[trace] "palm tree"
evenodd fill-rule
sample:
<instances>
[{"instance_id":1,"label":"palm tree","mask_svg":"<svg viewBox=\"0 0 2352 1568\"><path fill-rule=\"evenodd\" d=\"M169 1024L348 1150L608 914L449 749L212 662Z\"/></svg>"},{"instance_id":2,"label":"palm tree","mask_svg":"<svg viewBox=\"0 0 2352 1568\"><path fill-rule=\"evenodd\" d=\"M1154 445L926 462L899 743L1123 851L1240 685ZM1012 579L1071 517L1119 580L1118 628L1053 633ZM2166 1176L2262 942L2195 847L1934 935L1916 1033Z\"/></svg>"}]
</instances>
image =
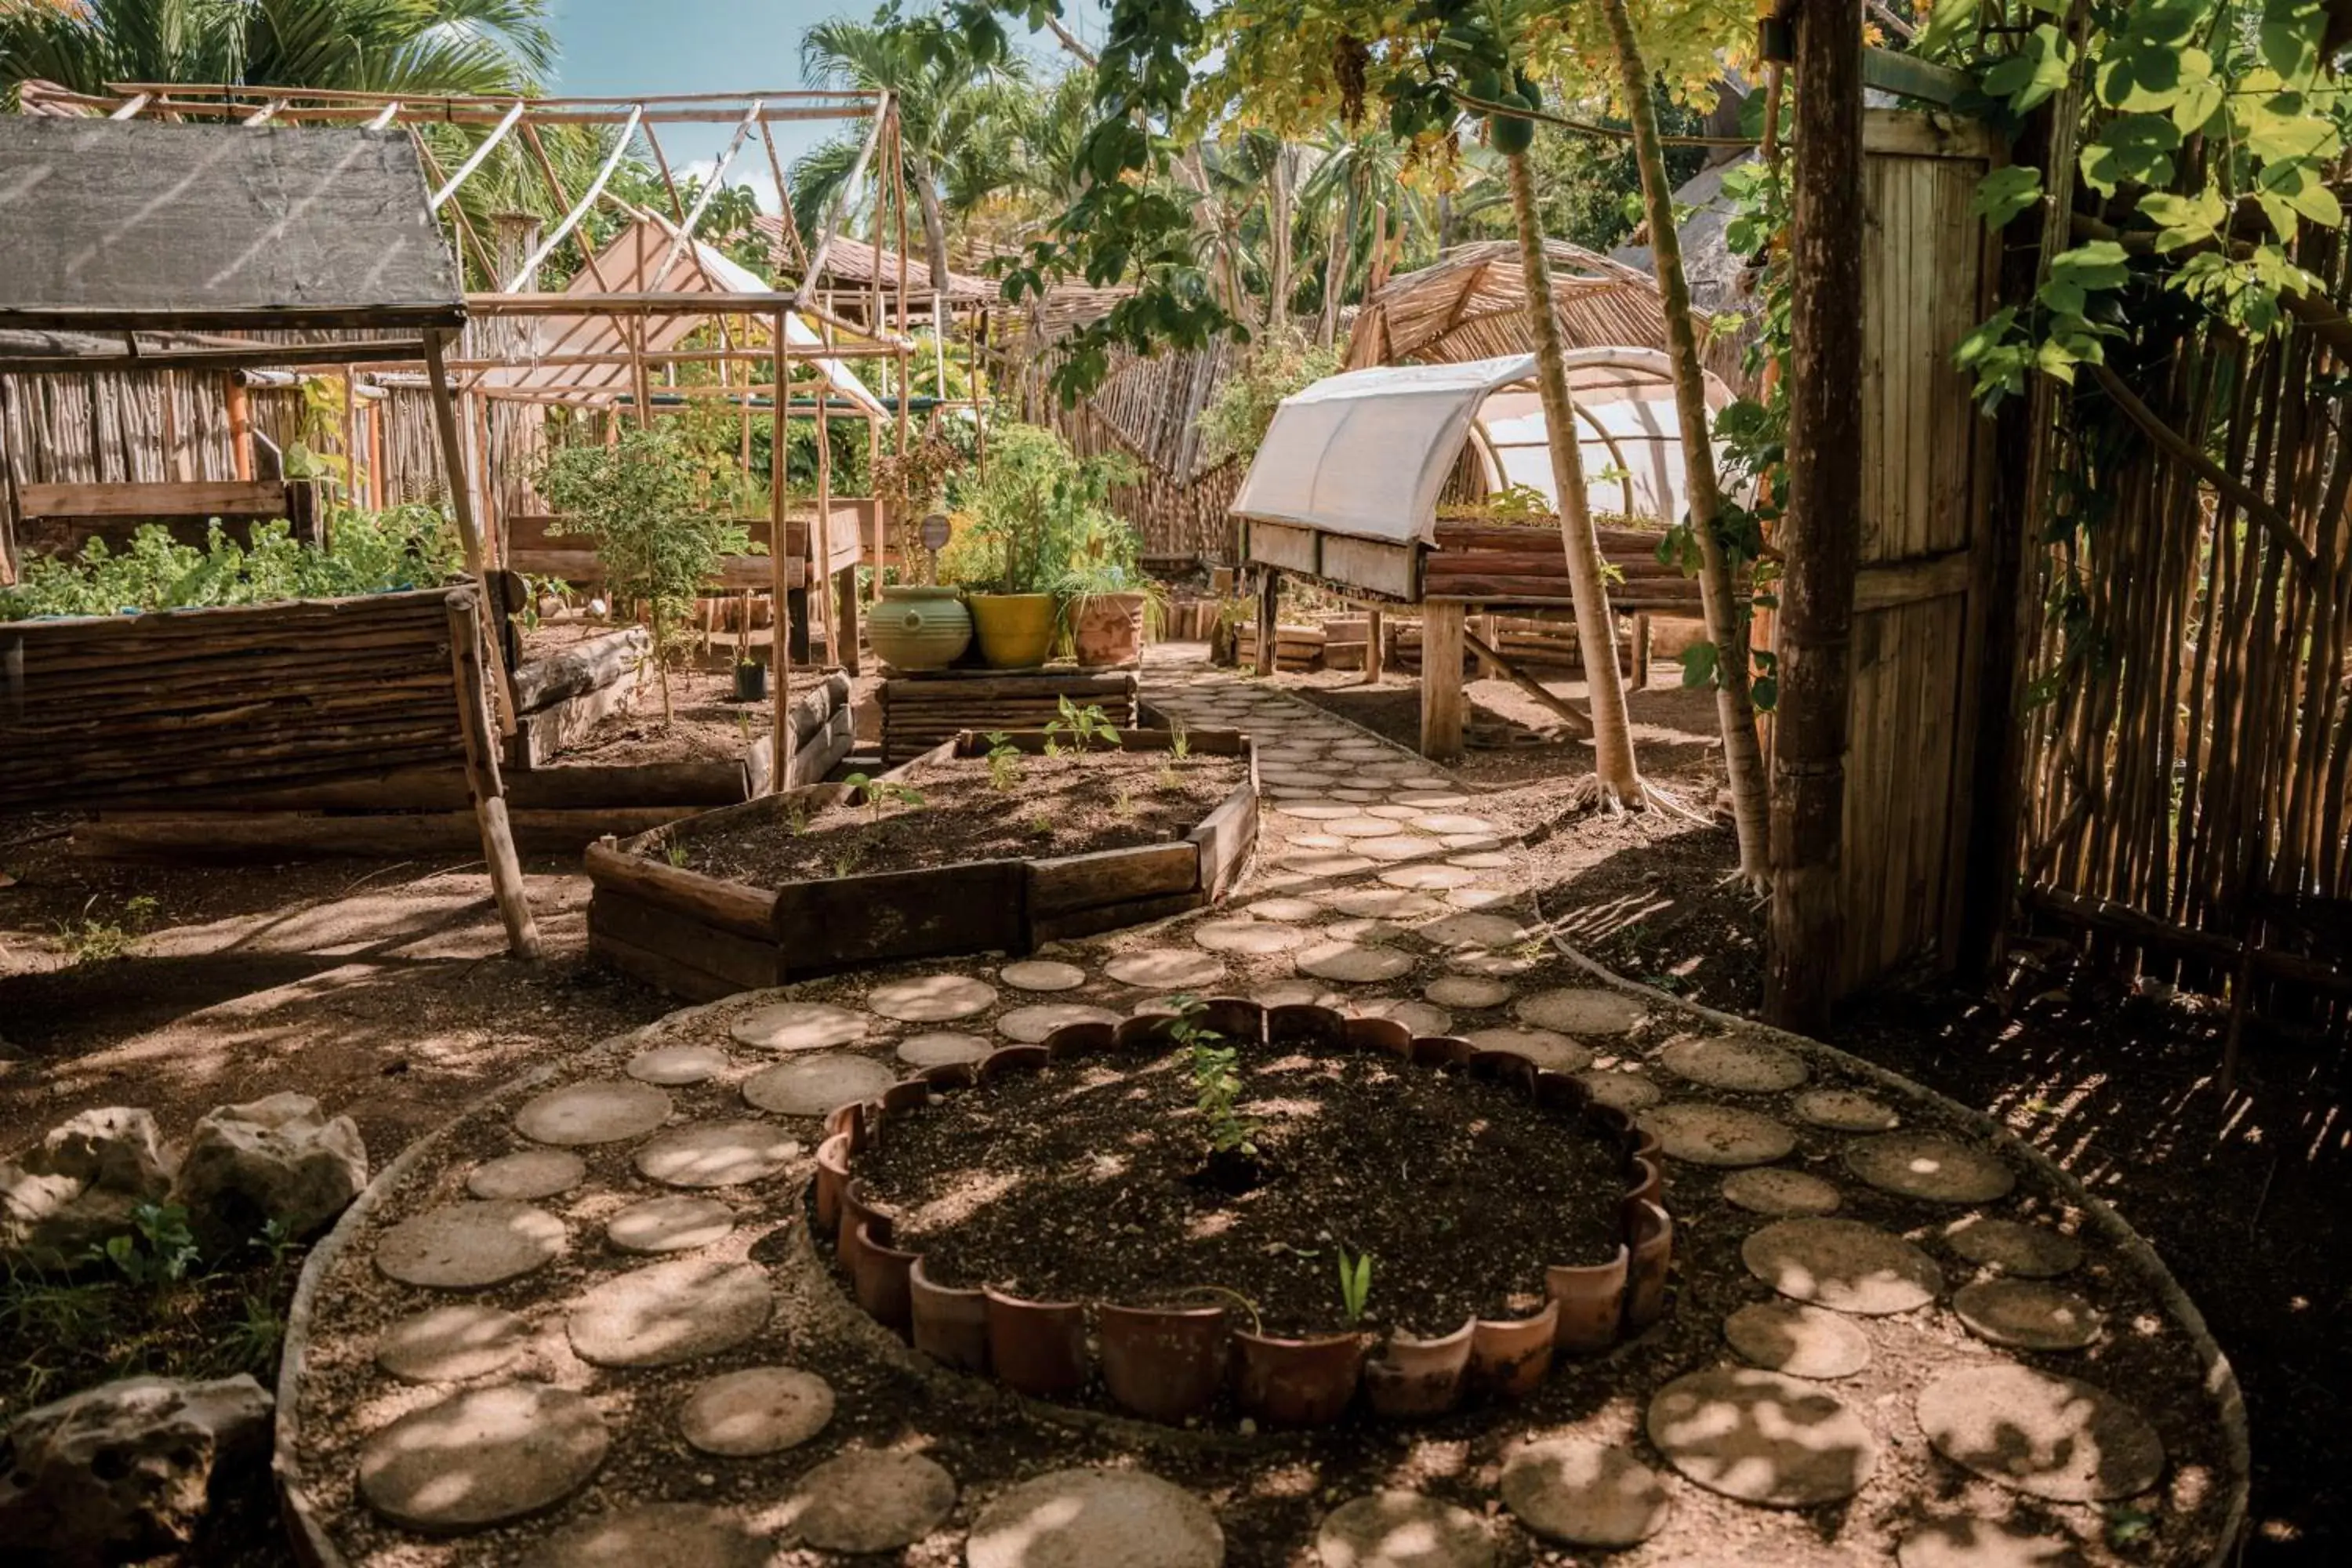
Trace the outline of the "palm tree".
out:
<instances>
[{"instance_id":1,"label":"palm tree","mask_svg":"<svg viewBox=\"0 0 2352 1568\"><path fill-rule=\"evenodd\" d=\"M1301 190L1302 215L1324 229L1326 250L1318 342L1328 345L1335 340L1339 307L1346 295L1368 285L1375 252L1382 237L1376 226L1381 213L1409 234L1430 227L1426 199L1405 180L1409 148L1384 129L1353 132L1333 126L1321 140L1320 158Z\"/></svg>"}]
</instances>

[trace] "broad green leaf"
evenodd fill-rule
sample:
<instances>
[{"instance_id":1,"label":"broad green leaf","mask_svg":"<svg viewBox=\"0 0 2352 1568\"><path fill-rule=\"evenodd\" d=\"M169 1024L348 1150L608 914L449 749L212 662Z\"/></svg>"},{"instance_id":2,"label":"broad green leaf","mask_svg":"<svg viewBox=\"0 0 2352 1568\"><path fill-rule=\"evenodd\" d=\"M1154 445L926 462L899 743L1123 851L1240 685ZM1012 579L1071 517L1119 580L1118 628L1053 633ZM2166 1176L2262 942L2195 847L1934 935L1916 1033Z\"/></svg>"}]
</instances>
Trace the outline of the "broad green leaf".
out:
<instances>
[{"instance_id":1,"label":"broad green leaf","mask_svg":"<svg viewBox=\"0 0 2352 1568\"><path fill-rule=\"evenodd\" d=\"M1926 26L1921 30L1911 47L1913 52L1930 58L1941 57L1961 39L1973 34L1979 13L1979 0L1933 0Z\"/></svg>"},{"instance_id":2,"label":"broad green leaf","mask_svg":"<svg viewBox=\"0 0 2352 1568\"><path fill-rule=\"evenodd\" d=\"M1710 686L1715 679L1718 650L1711 641L1701 640L1692 644L1682 655L1682 684L1685 689Z\"/></svg>"},{"instance_id":3,"label":"broad green leaf","mask_svg":"<svg viewBox=\"0 0 2352 1568\"><path fill-rule=\"evenodd\" d=\"M2086 302L2086 293L2079 284L2054 280L2042 286L2037 296L2040 302L2054 314L2080 317Z\"/></svg>"},{"instance_id":4,"label":"broad green leaf","mask_svg":"<svg viewBox=\"0 0 2352 1568\"><path fill-rule=\"evenodd\" d=\"M2145 194L2138 202L2139 212L2160 227L2155 243L2158 253L2164 254L2212 238L2228 208L2217 192L2208 188L2189 196L2163 191Z\"/></svg>"},{"instance_id":5,"label":"broad green leaf","mask_svg":"<svg viewBox=\"0 0 2352 1568\"><path fill-rule=\"evenodd\" d=\"M2006 99L2011 110L2022 113L2041 104L2067 84L2075 49L2054 26L2044 23L2027 35L2018 51L1986 72L1982 87L1989 96Z\"/></svg>"},{"instance_id":6,"label":"broad green leaf","mask_svg":"<svg viewBox=\"0 0 2352 1568\"><path fill-rule=\"evenodd\" d=\"M2232 118L2249 150L2266 161L2323 157L2334 153L2340 142L2335 126L2301 93L2284 92L2262 98L2242 98L2232 105Z\"/></svg>"},{"instance_id":7,"label":"broad green leaf","mask_svg":"<svg viewBox=\"0 0 2352 1568\"><path fill-rule=\"evenodd\" d=\"M2302 84L2314 79L2319 67L2319 50L2326 27L2327 8L2323 0L2266 0L2258 36L2261 57L2288 84Z\"/></svg>"},{"instance_id":8,"label":"broad green leaf","mask_svg":"<svg viewBox=\"0 0 2352 1568\"><path fill-rule=\"evenodd\" d=\"M2063 281L2092 290L2119 288L2129 279L2128 262L2121 246L2116 242L2101 240L2087 243L2060 254L2050 262L2050 277L2053 281Z\"/></svg>"},{"instance_id":9,"label":"broad green leaf","mask_svg":"<svg viewBox=\"0 0 2352 1568\"><path fill-rule=\"evenodd\" d=\"M2201 49L2185 48L2136 36L2110 42L2095 76L2099 100L2114 108L2135 112L2150 112L2169 110L2189 84L2210 81L2212 58Z\"/></svg>"},{"instance_id":10,"label":"broad green leaf","mask_svg":"<svg viewBox=\"0 0 2352 1568\"><path fill-rule=\"evenodd\" d=\"M2116 116L2103 128L2098 138L2082 152L2080 164L2084 179L2102 194L2112 195L2126 182L2156 188L2168 184L2174 174L2173 153L2180 145L2180 133L2170 120L2155 114L2134 113Z\"/></svg>"},{"instance_id":11,"label":"broad green leaf","mask_svg":"<svg viewBox=\"0 0 2352 1568\"><path fill-rule=\"evenodd\" d=\"M2013 164L1991 171L1979 183L1971 202L1970 213L1983 217L1989 229L1998 230L2041 202L2043 194L2039 169L2030 165Z\"/></svg>"}]
</instances>

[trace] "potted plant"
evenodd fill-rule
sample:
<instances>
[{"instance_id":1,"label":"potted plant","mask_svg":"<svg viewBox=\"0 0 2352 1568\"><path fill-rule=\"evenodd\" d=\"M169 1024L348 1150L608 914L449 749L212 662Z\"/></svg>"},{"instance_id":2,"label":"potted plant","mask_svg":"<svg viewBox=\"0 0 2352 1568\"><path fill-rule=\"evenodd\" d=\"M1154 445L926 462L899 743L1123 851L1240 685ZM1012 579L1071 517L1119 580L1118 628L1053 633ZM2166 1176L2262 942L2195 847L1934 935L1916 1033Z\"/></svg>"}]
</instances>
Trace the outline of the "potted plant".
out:
<instances>
[{"instance_id":1,"label":"potted plant","mask_svg":"<svg viewBox=\"0 0 2352 1568\"><path fill-rule=\"evenodd\" d=\"M1110 488L1133 472L1124 458L1079 458L1050 430L1015 424L995 434L985 472L964 482L962 498L972 521L940 554L940 574L963 584L983 658L994 668L1024 668L1045 663L1062 629L1059 610L1090 550L1120 525L1104 506Z\"/></svg>"},{"instance_id":2,"label":"potted plant","mask_svg":"<svg viewBox=\"0 0 2352 1568\"><path fill-rule=\"evenodd\" d=\"M1078 540L1075 561L1055 588L1064 606L1064 621L1073 658L1082 668L1104 668L1131 663L1139 658L1148 626L1155 629L1165 602L1164 591L1140 572L1137 558L1139 542L1131 527L1106 511L1098 511L1088 521Z\"/></svg>"},{"instance_id":3,"label":"potted plant","mask_svg":"<svg viewBox=\"0 0 2352 1568\"><path fill-rule=\"evenodd\" d=\"M867 636L878 658L898 670L912 672L943 668L962 656L972 636L972 620L957 588L923 582L883 584L868 623ZM901 456L886 456L874 464L874 489L898 521L902 560L923 562L925 578L932 576L931 556L911 531L942 502L947 479L963 467L962 455L948 443L931 435Z\"/></svg>"}]
</instances>

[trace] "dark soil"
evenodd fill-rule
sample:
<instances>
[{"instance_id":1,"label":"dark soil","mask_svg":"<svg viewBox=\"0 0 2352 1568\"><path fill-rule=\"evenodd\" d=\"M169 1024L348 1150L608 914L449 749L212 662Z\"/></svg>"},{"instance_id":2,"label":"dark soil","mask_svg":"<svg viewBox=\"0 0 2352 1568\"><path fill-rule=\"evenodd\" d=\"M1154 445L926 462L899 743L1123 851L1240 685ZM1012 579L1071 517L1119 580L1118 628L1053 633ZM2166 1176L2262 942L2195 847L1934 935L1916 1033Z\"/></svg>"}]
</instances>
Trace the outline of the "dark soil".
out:
<instances>
[{"instance_id":1,"label":"dark soil","mask_svg":"<svg viewBox=\"0 0 2352 1568\"><path fill-rule=\"evenodd\" d=\"M999 788L984 758L919 765L899 781L919 794L919 804L885 797L877 808L863 800L826 808L796 832L769 818L684 837L688 867L696 871L760 886L869 872L924 868L986 859L1047 858L1174 841L1192 828L1247 778L1245 763L1236 758L1106 752L1020 758Z\"/></svg>"},{"instance_id":2,"label":"dark soil","mask_svg":"<svg viewBox=\"0 0 2352 1568\"><path fill-rule=\"evenodd\" d=\"M1124 1063L1073 1062L952 1097L901 1124L856 1167L898 1219L895 1244L926 1253L928 1273L962 1286L989 1283L1034 1299L1160 1302L1209 1286L1248 1298L1273 1333L1337 1332L1346 1321L1338 1281L1339 1251L1375 1258L1366 1319L1426 1335L1451 1331L1470 1316L1522 1316L1542 1306L1544 1267L1605 1261L1617 1244L1623 1164L1615 1146L1501 1084L1370 1056L1290 1055L1244 1065L1240 1116L1253 1122L1254 1162L1211 1159L1185 1049ZM1255 1165L1255 1185L1223 1179L1233 1164Z\"/></svg>"},{"instance_id":3,"label":"dark soil","mask_svg":"<svg viewBox=\"0 0 2352 1568\"><path fill-rule=\"evenodd\" d=\"M769 700L747 703L734 700L731 670L672 669L668 675L672 717L665 721L659 672L649 668L640 674L636 694L627 710L606 716L593 731L558 753L562 761L611 765L658 762L740 760L754 742L769 733L773 721Z\"/></svg>"}]
</instances>

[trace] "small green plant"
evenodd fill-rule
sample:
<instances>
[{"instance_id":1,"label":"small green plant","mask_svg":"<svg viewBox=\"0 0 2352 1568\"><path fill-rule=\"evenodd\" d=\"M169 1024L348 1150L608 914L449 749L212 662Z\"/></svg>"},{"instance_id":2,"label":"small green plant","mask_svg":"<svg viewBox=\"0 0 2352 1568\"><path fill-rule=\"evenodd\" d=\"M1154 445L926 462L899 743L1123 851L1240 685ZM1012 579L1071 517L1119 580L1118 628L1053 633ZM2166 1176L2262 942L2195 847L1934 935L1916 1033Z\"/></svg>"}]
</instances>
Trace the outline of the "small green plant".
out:
<instances>
[{"instance_id":1,"label":"small green plant","mask_svg":"<svg viewBox=\"0 0 2352 1568\"><path fill-rule=\"evenodd\" d=\"M1026 826L1031 833L1041 837L1050 837L1055 831L1055 821L1049 814L1041 811L1032 815L1026 821Z\"/></svg>"},{"instance_id":2,"label":"small green plant","mask_svg":"<svg viewBox=\"0 0 2352 1568\"><path fill-rule=\"evenodd\" d=\"M1057 700L1058 716L1045 726L1045 732L1050 737L1068 736L1076 742L1075 750L1088 750L1099 743L1116 746L1121 738L1118 731L1099 704L1088 704L1081 709L1066 695ZM1048 740L1049 753L1057 754L1054 741Z\"/></svg>"},{"instance_id":3,"label":"small green plant","mask_svg":"<svg viewBox=\"0 0 2352 1568\"><path fill-rule=\"evenodd\" d=\"M924 803L924 797L919 790L899 781L873 777L861 773L850 774L843 781L853 801L866 805L877 822L880 820L885 806L893 803L919 808Z\"/></svg>"},{"instance_id":4,"label":"small green plant","mask_svg":"<svg viewBox=\"0 0 2352 1568\"><path fill-rule=\"evenodd\" d=\"M856 873L863 863L864 854L863 849L853 846L840 850L832 857L831 863L833 873L835 878L846 878Z\"/></svg>"},{"instance_id":5,"label":"small green plant","mask_svg":"<svg viewBox=\"0 0 2352 1568\"><path fill-rule=\"evenodd\" d=\"M1197 997L1182 995L1176 998L1180 1016L1169 1028L1169 1037L1189 1053L1188 1069L1193 1084L1197 1109L1203 1122L1204 1139L1213 1156L1235 1154L1253 1159L1259 1153L1253 1139L1259 1124L1239 1114L1237 1108L1243 1085L1237 1068L1238 1052L1220 1032L1208 1028L1200 1021L1206 1005Z\"/></svg>"},{"instance_id":6,"label":"small green plant","mask_svg":"<svg viewBox=\"0 0 2352 1568\"><path fill-rule=\"evenodd\" d=\"M985 755L989 781L992 787L1002 793L1008 793L1015 787L1019 777L1022 754L1004 731L991 731L985 737L991 746Z\"/></svg>"},{"instance_id":7,"label":"small green plant","mask_svg":"<svg viewBox=\"0 0 2352 1568\"><path fill-rule=\"evenodd\" d=\"M152 924L161 909L155 898L142 894L127 899L118 915L109 919L93 913L99 896L93 895L77 919L60 923L57 930L76 964L107 963L125 956L134 941Z\"/></svg>"},{"instance_id":8,"label":"small green plant","mask_svg":"<svg viewBox=\"0 0 2352 1568\"><path fill-rule=\"evenodd\" d=\"M1111 808L1114 815L1122 818L1131 816L1134 811L1135 804L1131 789L1122 787L1116 792Z\"/></svg>"},{"instance_id":9,"label":"small green plant","mask_svg":"<svg viewBox=\"0 0 2352 1568\"><path fill-rule=\"evenodd\" d=\"M667 864L676 868L685 868L689 858L688 848L683 843L673 840L665 845L664 853Z\"/></svg>"},{"instance_id":10,"label":"small green plant","mask_svg":"<svg viewBox=\"0 0 2352 1568\"><path fill-rule=\"evenodd\" d=\"M1370 1291L1375 1256L1368 1250L1358 1254L1351 1259L1345 1245L1337 1247L1337 1265L1339 1283L1346 1321L1351 1328L1362 1321Z\"/></svg>"},{"instance_id":11,"label":"small green plant","mask_svg":"<svg viewBox=\"0 0 2352 1568\"><path fill-rule=\"evenodd\" d=\"M90 1261L110 1263L129 1284L151 1289L183 1280L198 1258L198 1248L187 1223L186 1210L179 1205L145 1203L132 1209L132 1232L111 1237L88 1253Z\"/></svg>"},{"instance_id":12,"label":"small green plant","mask_svg":"<svg viewBox=\"0 0 2352 1568\"><path fill-rule=\"evenodd\" d=\"M1179 722L1171 723L1169 753L1173 760L1180 762L1189 759L1191 752L1189 731Z\"/></svg>"}]
</instances>

